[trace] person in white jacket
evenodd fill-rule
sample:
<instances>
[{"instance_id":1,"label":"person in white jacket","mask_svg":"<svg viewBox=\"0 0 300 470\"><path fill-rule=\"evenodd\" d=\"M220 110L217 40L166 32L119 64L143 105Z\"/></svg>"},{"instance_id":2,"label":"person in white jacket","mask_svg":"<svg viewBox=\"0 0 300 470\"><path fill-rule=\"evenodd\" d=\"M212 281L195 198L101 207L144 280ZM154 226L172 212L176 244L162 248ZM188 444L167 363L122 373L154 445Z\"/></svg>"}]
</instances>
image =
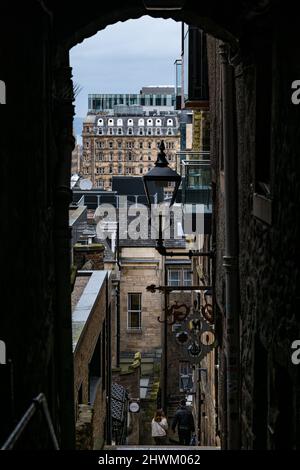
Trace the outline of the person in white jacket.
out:
<instances>
[{"instance_id":1,"label":"person in white jacket","mask_svg":"<svg viewBox=\"0 0 300 470\"><path fill-rule=\"evenodd\" d=\"M162 410L158 409L156 412L151 424L152 430L152 436L154 439L156 445L166 445L167 441L167 435L168 425L167 420Z\"/></svg>"}]
</instances>

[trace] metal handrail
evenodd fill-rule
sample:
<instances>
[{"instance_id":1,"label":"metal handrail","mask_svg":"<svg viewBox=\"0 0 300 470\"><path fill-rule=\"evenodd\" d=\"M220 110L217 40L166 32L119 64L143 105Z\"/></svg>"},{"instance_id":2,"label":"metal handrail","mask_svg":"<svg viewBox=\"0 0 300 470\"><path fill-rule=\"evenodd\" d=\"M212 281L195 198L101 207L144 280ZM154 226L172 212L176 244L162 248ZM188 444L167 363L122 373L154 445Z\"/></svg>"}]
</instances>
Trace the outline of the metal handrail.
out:
<instances>
[{"instance_id":1,"label":"metal handrail","mask_svg":"<svg viewBox=\"0 0 300 470\"><path fill-rule=\"evenodd\" d=\"M36 398L34 398L32 403L22 417L15 428L1 448L1 450L12 450L26 428L35 414L37 410L41 409L43 413L47 423L51 439L55 450L59 450L59 447L51 418L46 398L44 394L40 393Z\"/></svg>"}]
</instances>

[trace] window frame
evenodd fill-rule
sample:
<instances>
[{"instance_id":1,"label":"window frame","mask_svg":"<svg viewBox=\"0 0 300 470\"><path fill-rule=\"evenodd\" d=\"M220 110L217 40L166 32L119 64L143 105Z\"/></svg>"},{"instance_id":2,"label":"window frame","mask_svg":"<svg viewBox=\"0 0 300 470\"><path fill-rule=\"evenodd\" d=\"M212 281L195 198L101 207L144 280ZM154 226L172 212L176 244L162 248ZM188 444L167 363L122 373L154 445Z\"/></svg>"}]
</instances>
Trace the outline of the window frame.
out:
<instances>
[{"instance_id":1,"label":"window frame","mask_svg":"<svg viewBox=\"0 0 300 470\"><path fill-rule=\"evenodd\" d=\"M127 330L130 331L141 331L142 329L142 293L140 292L128 292L127 295ZM132 295L138 295L139 297L139 309L133 309L131 308L130 299ZM131 317L131 313L138 313L138 322L139 326L135 327L131 326L132 321Z\"/></svg>"}]
</instances>

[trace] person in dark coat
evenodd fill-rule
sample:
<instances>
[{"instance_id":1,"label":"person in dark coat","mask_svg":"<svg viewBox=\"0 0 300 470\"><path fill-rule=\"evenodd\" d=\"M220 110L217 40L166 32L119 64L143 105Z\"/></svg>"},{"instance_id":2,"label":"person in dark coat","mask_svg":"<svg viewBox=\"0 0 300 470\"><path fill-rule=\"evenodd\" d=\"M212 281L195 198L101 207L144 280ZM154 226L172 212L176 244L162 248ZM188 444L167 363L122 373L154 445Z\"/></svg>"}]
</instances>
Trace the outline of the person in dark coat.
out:
<instances>
[{"instance_id":1,"label":"person in dark coat","mask_svg":"<svg viewBox=\"0 0 300 470\"><path fill-rule=\"evenodd\" d=\"M194 420L193 415L190 409L186 405L186 401L181 399L180 406L174 416L172 424L172 429L174 433L177 425L179 441L181 445L190 445L191 439L191 435L195 430Z\"/></svg>"}]
</instances>

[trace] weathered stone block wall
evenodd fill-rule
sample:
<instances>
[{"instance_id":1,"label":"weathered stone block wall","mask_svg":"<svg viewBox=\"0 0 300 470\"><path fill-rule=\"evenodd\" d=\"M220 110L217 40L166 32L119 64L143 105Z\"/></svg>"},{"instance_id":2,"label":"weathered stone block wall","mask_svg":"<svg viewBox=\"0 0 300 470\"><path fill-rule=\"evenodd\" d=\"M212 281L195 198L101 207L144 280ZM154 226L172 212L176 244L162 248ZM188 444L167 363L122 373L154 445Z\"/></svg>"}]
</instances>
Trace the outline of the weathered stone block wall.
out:
<instances>
[{"instance_id":1,"label":"weathered stone block wall","mask_svg":"<svg viewBox=\"0 0 300 470\"><path fill-rule=\"evenodd\" d=\"M146 352L150 352L161 347L161 331L160 324L156 319L162 315L162 296L160 292L152 293L147 291L146 288L149 284L161 285L161 272L158 265L153 264L149 266L149 264L131 264L122 266L121 272L120 291L120 305L121 327L122 334L121 337L121 352L133 352L137 351ZM127 329L127 311L128 293L135 293L133 292L142 293L142 327L141 331L131 331Z\"/></svg>"},{"instance_id":2,"label":"weathered stone block wall","mask_svg":"<svg viewBox=\"0 0 300 470\"><path fill-rule=\"evenodd\" d=\"M299 375L291 360L291 342L299 336L299 320L296 315L299 310L299 254L298 243L300 228L296 215L299 211L299 160L297 152L299 137L299 129L296 125L300 108L291 104L291 82L300 74L299 65L295 60L299 31L295 21L289 16L282 18L277 10L255 33L255 26L242 47L242 63L235 68L236 110L236 145L238 165L239 260L241 347L241 444L243 448L266 446L270 448L297 447L299 440L299 407L297 398L299 391ZM253 193L256 188L256 169L264 162L257 160L257 143L256 125L257 113L264 113L256 99L256 91L259 84L256 63L258 50L265 47L266 60L268 54L272 54L273 60L272 72L268 86L272 87L272 125L270 130L266 124L266 138L271 140L270 155L265 155L260 158L270 159L270 181L272 212L272 222L270 226L253 216ZM210 55L210 91L212 124L211 143L211 156L214 167L216 186L214 205L216 257L215 285L216 302L222 318L225 306L222 259L224 243L224 210L222 185L223 177L220 167L221 156L218 147L221 137L219 124L220 80L219 62L215 41L209 39ZM266 45L273 29L272 47L268 50ZM284 403L293 402L295 408L285 410ZM287 385L279 384L279 377L285 377ZM262 374L262 364L264 356L266 363ZM273 429L272 435L267 429Z\"/></svg>"},{"instance_id":3,"label":"weathered stone block wall","mask_svg":"<svg viewBox=\"0 0 300 470\"><path fill-rule=\"evenodd\" d=\"M121 385L125 388L128 393L129 400L134 399L140 399L140 388L141 366L141 353L136 353L133 363L129 367L127 372L113 371L113 381ZM141 412L137 413L129 413L128 428L128 436L127 441L128 445L139 445L140 422Z\"/></svg>"},{"instance_id":4,"label":"weathered stone block wall","mask_svg":"<svg viewBox=\"0 0 300 470\"><path fill-rule=\"evenodd\" d=\"M86 245L76 244L73 249L74 253L74 263L78 269L82 269L85 264L89 262L90 263L89 270L104 270L104 245L100 244L94 244Z\"/></svg>"},{"instance_id":5,"label":"weathered stone block wall","mask_svg":"<svg viewBox=\"0 0 300 470\"><path fill-rule=\"evenodd\" d=\"M88 404L89 396L89 366L99 335L102 334L102 341L106 341L105 331L103 328L103 323L106 318L106 290L104 281L96 303L91 314L74 352L74 380L75 406L78 406L78 391L82 385L82 404ZM106 358L106 362L104 371L101 365L101 378L98 385L94 403L92 403L93 415L93 447L100 448L104 441L105 435L104 423L106 416L106 390L108 367L108 361L111 358ZM104 375L105 377L105 388L104 385Z\"/></svg>"}]
</instances>

